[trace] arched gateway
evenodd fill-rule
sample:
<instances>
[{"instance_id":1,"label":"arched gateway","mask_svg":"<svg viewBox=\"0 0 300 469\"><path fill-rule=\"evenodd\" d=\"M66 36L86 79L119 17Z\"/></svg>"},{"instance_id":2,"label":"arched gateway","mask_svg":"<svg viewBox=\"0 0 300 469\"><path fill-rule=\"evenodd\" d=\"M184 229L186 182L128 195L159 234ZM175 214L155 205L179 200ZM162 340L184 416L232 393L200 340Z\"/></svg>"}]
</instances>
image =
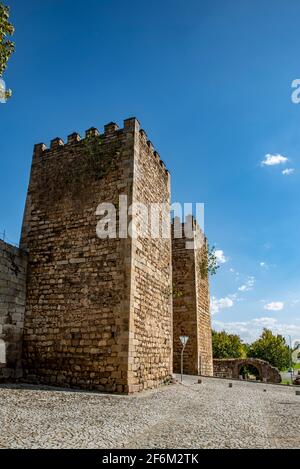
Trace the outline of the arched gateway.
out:
<instances>
[{"instance_id":1,"label":"arched gateway","mask_svg":"<svg viewBox=\"0 0 300 469\"><path fill-rule=\"evenodd\" d=\"M243 377L247 376L247 373L254 376L257 380L270 383L281 383L281 376L278 369L272 366L266 361L258 359L250 358L244 359L239 358L235 359L213 359L214 372L214 376L222 378L227 378L238 379L242 376Z\"/></svg>"}]
</instances>

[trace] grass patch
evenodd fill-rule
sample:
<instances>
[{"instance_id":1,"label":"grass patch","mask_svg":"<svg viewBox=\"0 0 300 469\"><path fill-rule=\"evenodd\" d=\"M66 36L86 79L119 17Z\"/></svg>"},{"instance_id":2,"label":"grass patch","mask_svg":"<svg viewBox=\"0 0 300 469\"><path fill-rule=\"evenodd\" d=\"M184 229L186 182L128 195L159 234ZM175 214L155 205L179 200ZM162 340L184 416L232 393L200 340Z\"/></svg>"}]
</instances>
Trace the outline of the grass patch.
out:
<instances>
[{"instance_id":1,"label":"grass patch","mask_svg":"<svg viewBox=\"0 0 300 469\"><path fill-rule=\"evenodd\" d=\"M282 380L280 384L287 385L291 385L291 381L289 380L284 380L286 379Z\"/></svg>"},{"instance_id":2,"label":"grass patch","mask_svg":"<svg viewBox=\"0 0 300 469\"><path fill-rule=\"evenodd\" d=\"M294 370L300 370L300 363L297 363L293 365ZM282 371L286 372L289 372L289 368L288 368Z\"/></svg>"}]
</instances>

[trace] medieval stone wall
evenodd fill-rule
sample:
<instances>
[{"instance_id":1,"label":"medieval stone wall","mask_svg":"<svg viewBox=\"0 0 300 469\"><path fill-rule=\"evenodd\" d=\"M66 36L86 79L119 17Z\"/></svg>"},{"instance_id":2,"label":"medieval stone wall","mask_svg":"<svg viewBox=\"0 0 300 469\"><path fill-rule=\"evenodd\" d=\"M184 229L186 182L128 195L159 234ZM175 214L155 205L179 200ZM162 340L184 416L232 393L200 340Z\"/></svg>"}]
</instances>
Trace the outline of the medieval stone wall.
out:
<instances>
[{"instance_id":1,"label":"medieval stone wall","mask_svg":"<svg viewBox=\"0 0 300 469\"><path fill-rule=\"evenodd\" d=\"M84 140L77 134L69 135L66 145L59 138L52 140L50 150L41 144L35 146L20 245L28 251L29 258L24 338L24 374L27 381L120 392L131 392L155 386L171 373L172 321L170 296L171 284L171 251L170 240L132 239L118 236L119 219L117 219L117 238L99 239L96 234L96 225L100 218L95 211L100 203L110 203L119 208L119 195L127 196L129 206L133 201L169 203L170 194L168 172L139 127L137 119L126 119L122 130L112 123L105 126L104 136L95 129L88 130Z\"/></svg>"},{"instance_id":2,"label":"medieval stone wall","mask_svg":"<svg viewBox=\"0 0 300 469\"><path fill-rule=\"evenodd\" d=\"M198 225L195 226L198 231L198 246L196 246L195 255L195 272L197 295L198 333L199 355L199 371L201 375L209 376L213 375L212 337L211 326L210 302L209 283L209 273L207 270L207 243L199 229Z\"/></svg>"},{"instance_id":3,"label":"medieval stone wall","mask_svg":"<svg viewBox=\"0 0 300 469\"><path fill-rule=\"evenodd\" d=\"M22 352L22 339L24 320L25 303L27 255L17 248L6 243L0 240L0 379L19 379L22 375L22 368L21 364Z\"/></svg>"},{"instance_id":4,"label":"medieval stone wall","mask_svg":"<svg viewBox=\"0 0 300 469\"><path fill-rule=\"evenodd\" d=\"M183 226L179 228L183 235L181 238L174 237L174 223L172 226L172 263L173 285L173 369L175 373L180 373L181 361L181 354L182 346L179 337L186 334L189 338L185 348L183 358L183 369L185 374L199 374L199 361L198 342L197 319L196 289L195 276L195 258L193 249L186 249L186 238L183 232Z\"/></svg>"},{"instance_id":5,"label":"medieval stone wall","mask_svg":"<svg viewBox=\"0 0 300 469\"><path fill-rule=\"evenodd\" d=\"M170 179L169 174L159 156L146 136L145 131L141 131L137 136L135 144L134 182L133 195L133 200L144 204L148 209L148 226L147 233L142 234L140 229L138 230L139 236L133 240L132 249L132 297L130 349L130 381L133 390L140 390L156 386L172 373L172 318L171 279L171 248L170 227L168 223L168 238L162 238L162 218L169 223L170 203ZM158 210L159 231L156 238L151 235L151 208L154 204L160 204L155 206ZM136 215L136 223L142 225L146 216L137 206Z\"/></svg>"},{"instance_id":6,"label":"medieval stone wall","mask_svg":"<svg viewBox=\"0 0 300 469\"><path fill-rule=\"evenodd\" d=\"M211 336L211 321L209 305L209 289L208 276L205 267L207 258L206 241L197 224L192 220L193 233L185 233L183 224L177 224L179 219L175 219L172 228L173 302L173 320L174 324L173 331L173 348L174 372L179 373L182 347L179 337L184 334L189 337L183 356L183 368L185 374L200 374L211 376L213 372ZM178 236L181 232L182 237Z\"/></svg>"},{"instance_id":7,"label":"medieval stone wall","mask_svg":"<svg viewBox=\"0 0 300 469\"><path fill-rule=\"evenodd\" d=\"M104 202L114 203L118 208L118 195L125 194L130 199L132 195L133 161L133 133L129 121L125 121L124 129L118 130L115 124L105 125L105 134L100 136L96 129L90 129L83 140L76 134L70 135L66 145L59 139L54 139L49 150L40 144L35 147L22 233L21 246L29 252L27 297L24 336L24 358L26 380L65 386L75 386L110 391L126 392L128 372L129 305L130 275L131 244L129 238L99 239L96 234L96 225L100 218L96 213L97 205Z\"/></svg>"},{"instance_id":8,"label":"medieval stone wall","mask_svg":"<svg viewBox=\"0 0 300 469\"><path fill-rule=\"evenodd\" d=\"M168 380L173 370L173 358L175 373L180 370L180 335L188 335L189 339L184 356L184 372L194 374L212 374L208 277L200 273L199 266L208 254L193 238L193 249L186 249L186 237L175 239L170 236L170 176L163 162L135 118L125 120L122 130L114 123L107 124L102 135L94 128L87 130L84 139L76 133L69 135L66 144L59 138L52 139L49 149L43 144L35 144L19 249L0 241L0 378L16 379L21 377L28 382L128 393L154 387ZM101 237L99 229L107 225L112 230L110 236ZM121 207L120 196L125 204L125 212ZM133 233L127 234L128 221ZM127 208L132 204L131 213L127 214ZM197 235L198 227L193 225Z\"/></svg>"}]
</instances>

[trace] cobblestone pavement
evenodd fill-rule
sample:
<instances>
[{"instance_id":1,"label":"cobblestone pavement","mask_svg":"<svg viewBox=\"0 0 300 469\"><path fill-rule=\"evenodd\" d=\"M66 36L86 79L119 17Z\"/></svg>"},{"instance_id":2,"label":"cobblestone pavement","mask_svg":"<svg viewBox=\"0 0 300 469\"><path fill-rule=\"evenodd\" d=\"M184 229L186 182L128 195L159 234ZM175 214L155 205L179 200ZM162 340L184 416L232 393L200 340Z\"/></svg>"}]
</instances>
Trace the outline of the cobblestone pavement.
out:
<instances>
[{"instance_id":1,"label":"cobblestone pavement","mask_svg":"<svg viewBox=\"0 0 300 469\"><path fill-rule=\"evenodd\" d=\"M0 448L177 448L300 448L300 396L295 396L295 388L233 381L233 387L229 388L227 380L208 378L203 379L202 384L196 384L196 377L185 377L184 384L175 384L129 396L108 395L25 385L0 385Z\"/></svg>"}]
</instances>

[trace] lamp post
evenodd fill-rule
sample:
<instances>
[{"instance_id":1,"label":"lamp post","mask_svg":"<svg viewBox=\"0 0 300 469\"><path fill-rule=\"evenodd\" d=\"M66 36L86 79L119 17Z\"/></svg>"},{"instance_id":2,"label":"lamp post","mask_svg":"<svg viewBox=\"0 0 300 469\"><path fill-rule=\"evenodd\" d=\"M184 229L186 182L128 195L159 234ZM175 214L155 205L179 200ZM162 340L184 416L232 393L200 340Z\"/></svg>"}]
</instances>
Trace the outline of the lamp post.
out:
<instances>
[{"instance_id":1,"label":"lamp post","mask_svg":"<svg viewBox=\"0 0 300 469\"><path fill-rule=\"evenodd\" d=\"M181 357L181 383L183 380L183 355L186 344L189 338L188 336L180 336L180 340L182 344Z\"/></svg>"},{"instance_id":2,"label":"lamp post","mask_svg":"<svg viewBox=\"0 0 300 469\"><path fill-rule=\"evenodd\" d=\"M290 368L289 372L290 370L291 380L291 384L293 384L293 373L292 362L293 364L292 359L292 340L290 335L289 334L290 350Z\"/></svg>"}]
</instances>

